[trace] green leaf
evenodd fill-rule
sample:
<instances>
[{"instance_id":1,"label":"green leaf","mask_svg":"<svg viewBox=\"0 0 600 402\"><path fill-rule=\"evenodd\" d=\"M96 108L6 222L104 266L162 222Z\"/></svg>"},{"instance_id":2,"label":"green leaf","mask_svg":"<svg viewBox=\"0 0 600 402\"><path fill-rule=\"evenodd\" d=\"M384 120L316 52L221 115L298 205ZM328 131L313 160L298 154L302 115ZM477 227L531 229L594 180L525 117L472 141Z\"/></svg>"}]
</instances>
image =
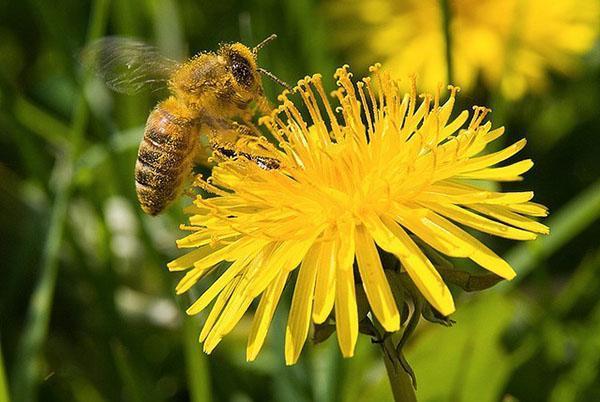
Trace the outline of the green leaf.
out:
<instances>
[{"instance_id":1,"label":"green leaf","mask_svg":"<svg viewBox=\"0 0 600 402\"><path fill-rule=\"evenodd\" d=\"M600 360L600 337L589 334L597 334L600 330L600 306L597 306L592 317L577 333L580 343L577 352L577 356L572 367L558 379L558 383L555 385L550 397L550 402L573 402L590 399L584 398L585 392L593 389L597 389L597 379L599 374Z\"/></svg>"},{"instance_id":2,"label":"green leaf","mask_svg":"<svg viewBox=\"0 0 600 402\"><path fill-rule=\"evenodd\" d=\"M314 344L319 344L327 340L334 333L336 328L334 324L328 323L327 321L321 324L314 324L314 329L313 333L312 340Z\"/></svg>"},{"instance_id":3,"label":"green leaf","mask_svg":"<svg viewBox=\"0 0 600 402\"><path fill-rule=\"evenodd\" d=\"M504 279L492 273L473 274L469 272L456 269L442 269L438 268L438 271L445 281L456 285L468 292L479 291L487 289L495 285Z\"/></svg>"},{"instance_id":4,"label":"green leaf","mask_svg":"<svg viewBox=\"0 0 600 402\"><path fill-rule=\"evenodd\" d=\"M406 358L415 371L420 385L417 392L418 400L422 402L441 401L465 402L470 401L484 402L501 400L503 387L511 371L511 360L506 351L502 349L500 340L503 332L513 316L514 304L509 298L496 293L491 293L468 304L462 305L454 316L459 324L449 328L438 326L422 327L419 336L413 337L414 341L405 348Z\"/></svg>"}]
</instances>

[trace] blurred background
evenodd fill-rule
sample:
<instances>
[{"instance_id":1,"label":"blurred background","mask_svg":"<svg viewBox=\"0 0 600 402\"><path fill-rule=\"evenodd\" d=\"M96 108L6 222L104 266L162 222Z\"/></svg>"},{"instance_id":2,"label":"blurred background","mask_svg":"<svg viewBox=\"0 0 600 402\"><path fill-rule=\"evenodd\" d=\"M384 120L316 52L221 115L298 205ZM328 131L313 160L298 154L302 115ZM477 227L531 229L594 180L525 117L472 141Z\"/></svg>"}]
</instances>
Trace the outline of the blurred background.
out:
<instances>
[{"instance_id":1,"label":"blurred background","mask_svg":"<svg viewBox=\"0 0 600 402\"><path fill-rule=\"evenodd\" d=\"M326 1L222 0L218 2L183 0L64 0L55 4L40 0L0 1L0 401L289 401L392 401L379 347L361 335L354 359L342 359L334 337L319 345L307 344L298 365L286 368L283 359L284 327L290 298L282 298L265 347L255 363L244 362L249 317L207 357L196 340L205 316L190 318L181 313L191 300L173 295L176 276L167 272L166 263L181 254L174 246L187 197L156 219L142 214L135 197L133 169L145 119L158 98L156 94L117 95L82 70L76 55L91 39L107 35L134 36L155 44L169 57L181 59L224 42L240 41L252 46L273 32L280 37L261 52L259 64L291 83L316 71L329 78L337 66L348 62L358 77L367 73L369 64L380 61L400 77L417 72L420 89L429 90L448 80L464 88L459 96L459 109L477 105L491 106L494 126L507 126L506 144L524 136L530 141L521 157L531 157L537 164L522 183L511 183L506 189L534 189L537 201L549 207L551 235L522 245L488 237L485 242L511 262L519 276L513 281L476 295L455 292L458 309L452 329L423 323L408 345L407 356L417 375L419 401L600 401L600 173L600 85L599 2L520 0L410 0ZM278 88L266 80L267 95L274 102Z\"/></svg>"}]
</instances>

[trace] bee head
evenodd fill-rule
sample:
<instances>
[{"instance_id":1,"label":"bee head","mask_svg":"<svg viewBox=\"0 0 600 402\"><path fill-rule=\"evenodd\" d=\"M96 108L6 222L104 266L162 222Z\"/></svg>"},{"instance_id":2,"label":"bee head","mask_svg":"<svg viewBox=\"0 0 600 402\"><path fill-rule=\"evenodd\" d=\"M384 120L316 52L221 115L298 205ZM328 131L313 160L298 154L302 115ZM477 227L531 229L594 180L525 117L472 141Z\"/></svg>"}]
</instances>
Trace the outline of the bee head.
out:
<instances>
[{"instance_id":1,"label":"bee head","mask_svg":"<svg viewBox=\"0 0 600 402\"><path fill-rule=\"evenodd\" d=\"M258 90L262 93L262 87L259 73L266 76L278 84L290 90L292 89L287 84L265 69L258 67L257 62L258 53L260 49L273 40L277 38L277 34L272 34L257 45L251 49L240 43L236 43L229 45L223 45L220 50L220 54L226 58L230 71L238 85L249 91Z\"/></svg>"},{"instance_id":2,"label":"bee head","mask_svg":"<svg viewBox=\"0 0 600 402\"><path fill-rule=\"evenodd\" d=\"M221 48L221 54L226 60L230 71L237 84L247 90L251 91L260 85L260 79L258 75L258 70L255 56L251 49L240 43L235 43L230 45L226 45Z\"/></svg>"}]
</instances>

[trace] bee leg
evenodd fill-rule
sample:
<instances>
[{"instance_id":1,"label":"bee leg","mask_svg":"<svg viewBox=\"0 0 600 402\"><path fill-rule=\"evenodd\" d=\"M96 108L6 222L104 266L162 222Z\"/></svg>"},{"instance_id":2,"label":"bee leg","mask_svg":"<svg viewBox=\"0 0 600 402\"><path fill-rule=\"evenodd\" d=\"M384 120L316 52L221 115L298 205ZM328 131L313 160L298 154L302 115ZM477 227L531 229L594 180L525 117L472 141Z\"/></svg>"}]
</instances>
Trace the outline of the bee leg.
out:
<instances>
[{"instance_id":1,"label":"bee leg","mask_svg":"<svg viewBox=\"0 0 600 402\"><path fill-rule=\"evenodd\" d=\"M219 136L213 133L213 135L209 135L208 139L210 147L214 152L217 158L232 159L236 159L239 155L235 149L235 145L229 141L221 139Z\"/></svg>"},{"instance_id":2,"label":"bee leg","mask_svg":"<svg viewBox=\"0 0 600 402\"><path fill-rule=\"evenodd\" d=\"M250 136L254 137L258 136L262 136L262 133L258 129L253 123L248 121L244 121L244 123L232 122L232 128L241 136Z\"/></svg>"},{"instance_id":3,"label":"bee leg","mask_svg":"<svg viewBox=\"0 0 600 402\"><path fill-rule=\"evenodd\" d=\"M273 149L269 146L268 142L256 126L249 122L247 124L235 122L222 122L224 129L214 133L208 136L211 147L220 158L229 159L235 159L242 157L254 162L260 167L267 170L277 169L281 166L279 160L270 154L274 155Z\"/></svg>"},{"instance_id":4,"label":"bee leg","mask_svg":"<svg viewBox=\"0 0 600 402\"><path fill-rule=\"evenodd\" d=\"M257 100L255 108L254 113L258 112L263 115L267 115L271 113L274 108L270 101L263 95Z\"/></svg>"},{"instance_id":5,"label":"bee leg","mask_svg":"<svg viewBox=\"0 0 600 402\"><path fill-rule=\"evenodd\" d=\"M193 191L191 187L187 187L183 192L183 196L184 195L192 199L195 199L197 194Z\"/></svg>"},{"instance_id":6,"label":"bee leg","mask_svg":"<svg viewBox=\"0 0 600 402\"><path fill-rule=\"evenodd\" d=\"M210 159L212 155L212 151L214 148L212 138L216 137L216 133L214 129L209 129L211 130L207 130L206 135L201 136L197 130L196 135L201 138L197 143L195 148L193 152L193 167L202 166L206 166L210 165ZM194 168L190 173L193 178L195 175Z\"/></svg>"},{"instance_id":7,"label":"bee leg","mask_svg":"<svg viewBox=\"0 0 600 402\"><path fill-rule=\"evenodd\" d=\"M250 129L255 136L262 137L263 135L256 125L253 123L249 121L250 122L245 122L246 126Z\"/></svg>"}]
</instances>

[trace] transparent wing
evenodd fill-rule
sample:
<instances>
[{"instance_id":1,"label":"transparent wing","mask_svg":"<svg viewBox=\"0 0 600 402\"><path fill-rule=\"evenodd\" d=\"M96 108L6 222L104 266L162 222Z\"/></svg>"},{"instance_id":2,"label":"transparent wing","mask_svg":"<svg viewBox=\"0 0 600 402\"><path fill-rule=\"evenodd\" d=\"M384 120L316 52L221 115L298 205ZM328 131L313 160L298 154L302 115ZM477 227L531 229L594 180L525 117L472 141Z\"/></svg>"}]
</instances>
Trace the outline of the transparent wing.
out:
<instances>
[{"instance_id":1,"label":"transparent wing","mask_svg":"<svg viewBox=\"0 0 600 402\"><path fill-rule=\"evenodd\" d=\"M164 87L173 71L178 67L178 63L161 55L159 51L154 47L139 41L122 37L104 37L88 45L81 53L81 61L86 68L91 70L104 80L107 86L115 91L128 94L134 94L146 87L154 90Z\"/></svg>"}]
</instances>

